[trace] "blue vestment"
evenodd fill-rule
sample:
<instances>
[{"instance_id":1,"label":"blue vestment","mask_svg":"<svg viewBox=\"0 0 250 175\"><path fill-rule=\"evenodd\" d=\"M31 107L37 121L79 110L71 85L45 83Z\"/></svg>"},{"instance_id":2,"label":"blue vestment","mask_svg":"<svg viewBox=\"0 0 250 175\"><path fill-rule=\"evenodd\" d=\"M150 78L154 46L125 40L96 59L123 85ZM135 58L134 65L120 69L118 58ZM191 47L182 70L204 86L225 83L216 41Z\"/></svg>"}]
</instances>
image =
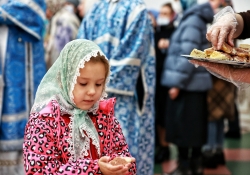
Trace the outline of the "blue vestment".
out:
<instances>
[{"instance_id":1,"label":"blue vestment","mask_svg":"<svg viewBox=\"0 0 250 175\"><path fill-rule=\"evenodd\" d=\"M154 174L154 124L154 99L155 77L155 58L153 42L153 30L145 4L142 0L103 0L97 2L84 18L79 30L78 37L88 39L97 43L110 61L111 69L111 78L107 90L110 96L116 97L117 101L115 108L115 115L121 124L123 132L126 138L131 154L136 158L137 170L137 175ZM138 89L135 88L138 81L139 74L141 74L143 87L142 91L144 92L142 105L139 109L138 94Z\"/></svg>"},{"instance_id":2,"label":"blue vestment","mask_svg":"<svg viewBox=\"0 0 250 175\"><path fill-rule=\"evenodd\" d=\"M46 70L44 55L43 38L45 14L45 2L42 0L10 0L0 4L0 26L6 32L0 32L0 44L1 48L0 59L0 79L1 77L0 86L0 106L1 110L0 115L0 154L9 152L22 151L22 147L25 127L37 88ZM10 162L12 161L18 164L14 158L6 156L6 160ZM3 169L5 165L1 164L0 174L4 174ZM8 169L8 174L16 174L12 170ZM5 40L1 38L7 38Z\"/></svg>"}]
</instances>

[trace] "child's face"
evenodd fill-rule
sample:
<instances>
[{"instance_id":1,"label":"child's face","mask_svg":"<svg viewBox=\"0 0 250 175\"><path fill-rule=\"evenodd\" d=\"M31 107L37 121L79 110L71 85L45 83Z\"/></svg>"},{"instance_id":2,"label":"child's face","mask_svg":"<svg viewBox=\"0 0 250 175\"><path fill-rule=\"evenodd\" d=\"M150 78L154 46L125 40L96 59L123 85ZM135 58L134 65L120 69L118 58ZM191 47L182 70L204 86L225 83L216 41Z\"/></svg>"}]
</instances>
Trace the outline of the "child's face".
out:
<instances>
[{"instance_id":1,"label":"child's face","mask_svg":"<svg viewBox=\"0 0 250 175\"><path fill-rule=\"evenodd\" d=\"M84 68L80 69L80 76L77 77L77 82L75 86L73 91L74 101L77 107L83 110L87 110L91 108L100 98L102 94L105 84L105 72L106 72L104 64L101 62L91 62L91 61L85 63Z\"/></svg>"}]
</instances>

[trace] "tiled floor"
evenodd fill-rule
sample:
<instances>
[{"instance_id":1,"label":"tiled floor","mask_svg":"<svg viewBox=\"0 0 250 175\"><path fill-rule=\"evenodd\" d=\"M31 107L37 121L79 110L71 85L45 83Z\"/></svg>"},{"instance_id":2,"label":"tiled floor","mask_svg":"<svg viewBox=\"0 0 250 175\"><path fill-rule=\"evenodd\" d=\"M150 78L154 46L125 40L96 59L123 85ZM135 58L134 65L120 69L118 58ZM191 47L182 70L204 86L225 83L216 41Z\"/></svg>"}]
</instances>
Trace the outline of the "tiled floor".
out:
<instances>
[{"instance_id":1,"label":"tiled floor","mask_svg":"<svg viewBox=\"0 0 250 175\"><path fill-rule=\"evenodd\" d=\"M250 133L246 133L244 134L243 134L241 139L226 139L225 142L225 150L224 150L226 161L226 166L219 166L218 168L214 169L205 169L204 171L204 175L250 175ZM170 172L176 168L176 162L173 158L173 160L159 164L155 164L155 175L161 175L163 171L164 172ZM171 150L176 154L176 148L173 146L171 146Z\"/></svg>"},{"instance_id":2,"label":"tiled floor","mask_svg":"<svg viewBox=\"0 0 250 175\"><path fill-rule=\"evenodd\" d=\"M241 139L230 139L226 138L224 144L224 150L226 161L226 165L224 166L219 166L218 168L214 169L205 169L204 171L204 175L250 175L250 100L245 100L246 99L250 99L250 90L248 90L249 92L242 95L245 99L240 102L239 110L240 110L240 122L241 127L242 135ZM175 158L177 154L176 149L172 144L171 149L171 154L172 152L171 159L173 160L159 164L155 164L155 175L160 175L164 172L170 172L176 168L176 163Z\"/></svg>"}]
</instances>

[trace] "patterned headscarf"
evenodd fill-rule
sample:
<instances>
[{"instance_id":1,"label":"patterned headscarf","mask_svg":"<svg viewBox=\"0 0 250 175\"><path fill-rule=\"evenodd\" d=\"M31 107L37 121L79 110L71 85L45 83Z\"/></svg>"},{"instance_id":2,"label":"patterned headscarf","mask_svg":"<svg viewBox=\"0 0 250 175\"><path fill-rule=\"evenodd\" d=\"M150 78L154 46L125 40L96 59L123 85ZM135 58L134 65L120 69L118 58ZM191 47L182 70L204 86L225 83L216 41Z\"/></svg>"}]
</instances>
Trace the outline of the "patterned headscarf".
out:
<instances>
[{"instance_id":1,"label":"patterned headscarf","mask_svg":"<svg viewBox=\"0 0 250 175\"><path fill-rule=\"evenodd\" d=\"M105 56L102 52L100 48L93 42L88 40L82 39L78 39L70 42L64 47L60 54L58 58L42 79L37 91L35 101L33 106L30 112L38 112L42 110L51 100L55 100L59 103L62 114L71 114L69 127L71 132L69 140L70 146L69 150L72 156L73 161L74 160L88 155L89 145L89 141L88 137L91 137L93 145L97 148L97 151L100 156L100 152L99 139L98 134L92 122L87 113L87 112L91 112L95 113L99 107L99 100L89 111L83 111L75 106L73 93L74 87L77 81L77 78L80 74L80 68L84 68L84 64L92 58L90 57L95 57L99 54ZM105 86L100 100L108 96L105 91L106 86ZM83 131L83 130L87 133L87 138ZM106 85L108 81L108 76L107 78L105 84Z\"/></svg>"}]
</instances>

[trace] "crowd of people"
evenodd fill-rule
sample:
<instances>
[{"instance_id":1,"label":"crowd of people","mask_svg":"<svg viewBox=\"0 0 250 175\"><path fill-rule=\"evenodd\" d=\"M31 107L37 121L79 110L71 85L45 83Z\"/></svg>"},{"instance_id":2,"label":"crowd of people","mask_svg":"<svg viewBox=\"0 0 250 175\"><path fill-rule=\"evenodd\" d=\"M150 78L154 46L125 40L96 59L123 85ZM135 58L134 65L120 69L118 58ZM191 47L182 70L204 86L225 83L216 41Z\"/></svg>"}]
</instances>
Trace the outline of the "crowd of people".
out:
<instances>
[{"instance_id":1,"label":"crowd of people","mask_svg":"<svg viewBox=\"0 0 250 175\"><path fill-rule=\"evenodd\" d=\"M40 174L59 174L154 175L154 163L161 163L170 159L171 155L170 143L176 145L178 152L178 167L172 172L164 172L163 175L203 175L203 168L215 168L221 164L225 164L223 149L225 119L232 123L238 122L239 118L236 102L237 86L250 82L247 73L250 69L238 69L226 65L188 60L180 54L189 55L194 48L201 50L211 47L220 50L222 42L226 41L233 46L235 38L249 38L249 12L235 13L231 1L221 0L175 0L164 3L158 11L151 10L142 0L107 0L103 1L93 0L32 0L28 1L12 0L2 0L0 4L0 82L0 174L7 175ZM239 127L237 131L240 138ZM207 25L211 25L208 31Z\"/></svg>"}]
</instances>

